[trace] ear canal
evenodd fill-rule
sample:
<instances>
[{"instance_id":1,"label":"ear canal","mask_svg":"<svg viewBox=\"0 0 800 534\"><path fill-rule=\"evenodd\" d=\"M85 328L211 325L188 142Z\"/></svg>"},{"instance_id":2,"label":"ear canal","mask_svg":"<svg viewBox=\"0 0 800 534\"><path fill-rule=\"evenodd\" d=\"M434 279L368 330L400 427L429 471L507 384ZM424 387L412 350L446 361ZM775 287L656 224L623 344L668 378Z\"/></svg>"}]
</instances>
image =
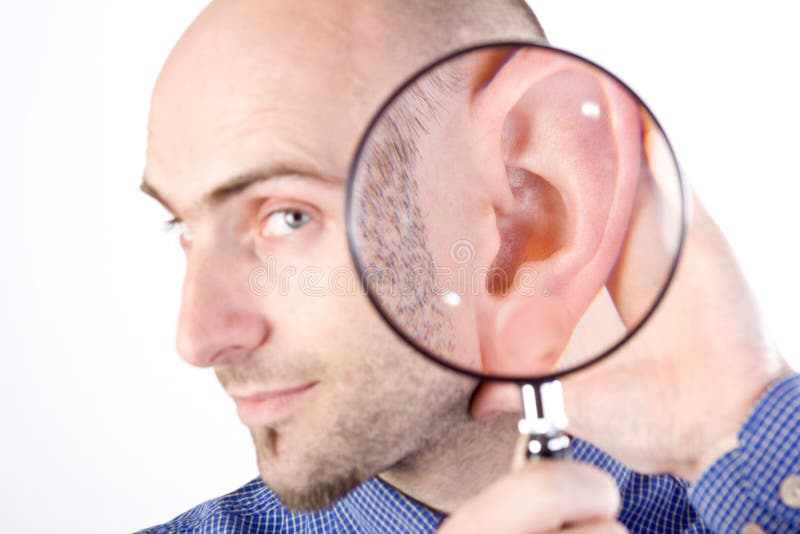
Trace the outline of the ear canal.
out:
<instances>
[{"instance_id":1,"label":"ear canal","mask_svg":"<svg viewBox=\"0 0 800 534\"><path fill-rule=\"evenodd\" d=\"M500 248L490 270L490 275L487 279L487 291L493 295L504 295L509 291L511 284L520 266L527 262L544 260L564 245L566 223L566 210L560 193L553 185L538 175L522 169L512 167L507 169L509 186L514 200L512 209L506 214L497 218L498 233L500 240Z\"/></svg>"}]
</instances>

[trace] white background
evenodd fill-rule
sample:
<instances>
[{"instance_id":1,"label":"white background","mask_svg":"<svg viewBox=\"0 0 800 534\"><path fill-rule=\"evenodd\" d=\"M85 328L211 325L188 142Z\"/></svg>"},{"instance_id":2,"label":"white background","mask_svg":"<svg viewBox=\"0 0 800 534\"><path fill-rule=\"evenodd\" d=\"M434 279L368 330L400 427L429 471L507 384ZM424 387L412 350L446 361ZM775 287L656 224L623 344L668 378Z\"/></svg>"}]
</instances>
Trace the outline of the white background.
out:
<instances>
[{"instance_id":1,"label":"white background","mask_svg":"<svg viewBox=\"0 0 800 534\"><path fill-rule=\"evenodd\" d=\"M205 1L108 0L73 2L0 2L0 184L0 352L3 356L0 455L2 530L10 532L126 532L169 519L199 502L236 488L257 474L249 436L209 370L192 369L177 358L173 343L183 262L173 236L162 235L160 223L166 214L137 190L141 176L149 93L164 57ZM800 369L800 347L796 309L800 294L798 244L800 83L795 55L800 49L795 10L790 2L669 2L533 0L552 42L593 58L627 81L650 105L671 138L685 172L731 239L764 307L769 324L786 356Z\"/></svg>"}]
</instances>

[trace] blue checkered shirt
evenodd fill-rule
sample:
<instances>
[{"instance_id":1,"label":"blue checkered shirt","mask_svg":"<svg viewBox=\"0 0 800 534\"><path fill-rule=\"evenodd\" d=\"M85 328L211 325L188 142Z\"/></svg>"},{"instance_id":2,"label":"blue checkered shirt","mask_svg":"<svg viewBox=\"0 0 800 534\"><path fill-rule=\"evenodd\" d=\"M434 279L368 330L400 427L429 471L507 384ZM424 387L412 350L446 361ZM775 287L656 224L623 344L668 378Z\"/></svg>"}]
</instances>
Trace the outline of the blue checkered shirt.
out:
<instances>
[{"instance_id":1,"label":"blue checkered shirt","mask_svg":"<svg viewBox=\"0 0 800 534\"><path fill-rule=\"evenodd\" d=\"M576 439L574 453L576 459L596 465L607 471L615 478L620 489L623 504L619 519L631 532L659 533L740 532L747 524L755 524L767 533L800 533L800 506L786 490L788 480L794 476L799 484L788 489L800 500L800 374L774 385L761 399L741 430L739 447L719 460L692 486L680 479L669 475L647 476L632 471L591 444ZM167 523L141 531L147 533L249 533L253 532L310 533L341 532L356 533L433 532L442 520L443 516L406 497L378 478L370 479L328 509L313 513L295 513L282 506L274 493L257 478L234 492L202 504Z\"/></svg>"}]
</instances>

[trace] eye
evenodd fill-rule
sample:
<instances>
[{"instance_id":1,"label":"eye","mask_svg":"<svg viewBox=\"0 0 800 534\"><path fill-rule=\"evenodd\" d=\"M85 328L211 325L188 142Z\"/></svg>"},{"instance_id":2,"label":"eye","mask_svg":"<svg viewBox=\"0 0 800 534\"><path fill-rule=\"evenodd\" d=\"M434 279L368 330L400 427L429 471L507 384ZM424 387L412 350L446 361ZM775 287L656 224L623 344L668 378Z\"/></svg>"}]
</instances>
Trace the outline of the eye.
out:
<instances>
[{"instance_id":1,"label":"eye","mask_svg":"<svg viewBox=\"0 0 800 534\"><path fill-rule=\"evenodd\" d=\"M261 231L262 236L269 237L286 235L301 228L311 220L311 216L307 213L298 209L285 209L272 212L266 219Z\"/></svg>"}]
</instances>

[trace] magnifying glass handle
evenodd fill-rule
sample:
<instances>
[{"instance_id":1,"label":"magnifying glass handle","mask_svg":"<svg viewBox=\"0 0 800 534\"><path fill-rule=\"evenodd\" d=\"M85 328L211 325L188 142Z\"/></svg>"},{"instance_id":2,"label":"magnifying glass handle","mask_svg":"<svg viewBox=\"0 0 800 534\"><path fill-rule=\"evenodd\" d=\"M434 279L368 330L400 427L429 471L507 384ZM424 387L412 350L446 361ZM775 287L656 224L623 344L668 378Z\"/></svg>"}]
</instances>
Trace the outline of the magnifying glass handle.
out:
<instances>
[{"instance_id":1,"label":"magnifying glass handle","mask_svg":"<svg viewBox=\"0 0 800 534\"><path fill-rule=\"evenodd\" d=\"M520 433L528 437L528 444L526 448L526 456L529 461L541 458L571 459L571 438L564 431L567 425L567 419L564 407L563 392L560 382L555 380L537 384L525 384L521 386L523 410L523 416L518 425Z\"/></svg>"},{"instance_id":2,"label":"magnifying glass handle","mask_svg":"<svg viewBox=\"0 0 800 534\"><path fill-rule=\"evenodd\" d=\"M567 434L562 433L554 436L536 435L529 435L528 445L526 449L526 456L529 461L536 460L540 458L549 458L567 460L572 459L571 440Z\"/></svg>"}]
</instances>

